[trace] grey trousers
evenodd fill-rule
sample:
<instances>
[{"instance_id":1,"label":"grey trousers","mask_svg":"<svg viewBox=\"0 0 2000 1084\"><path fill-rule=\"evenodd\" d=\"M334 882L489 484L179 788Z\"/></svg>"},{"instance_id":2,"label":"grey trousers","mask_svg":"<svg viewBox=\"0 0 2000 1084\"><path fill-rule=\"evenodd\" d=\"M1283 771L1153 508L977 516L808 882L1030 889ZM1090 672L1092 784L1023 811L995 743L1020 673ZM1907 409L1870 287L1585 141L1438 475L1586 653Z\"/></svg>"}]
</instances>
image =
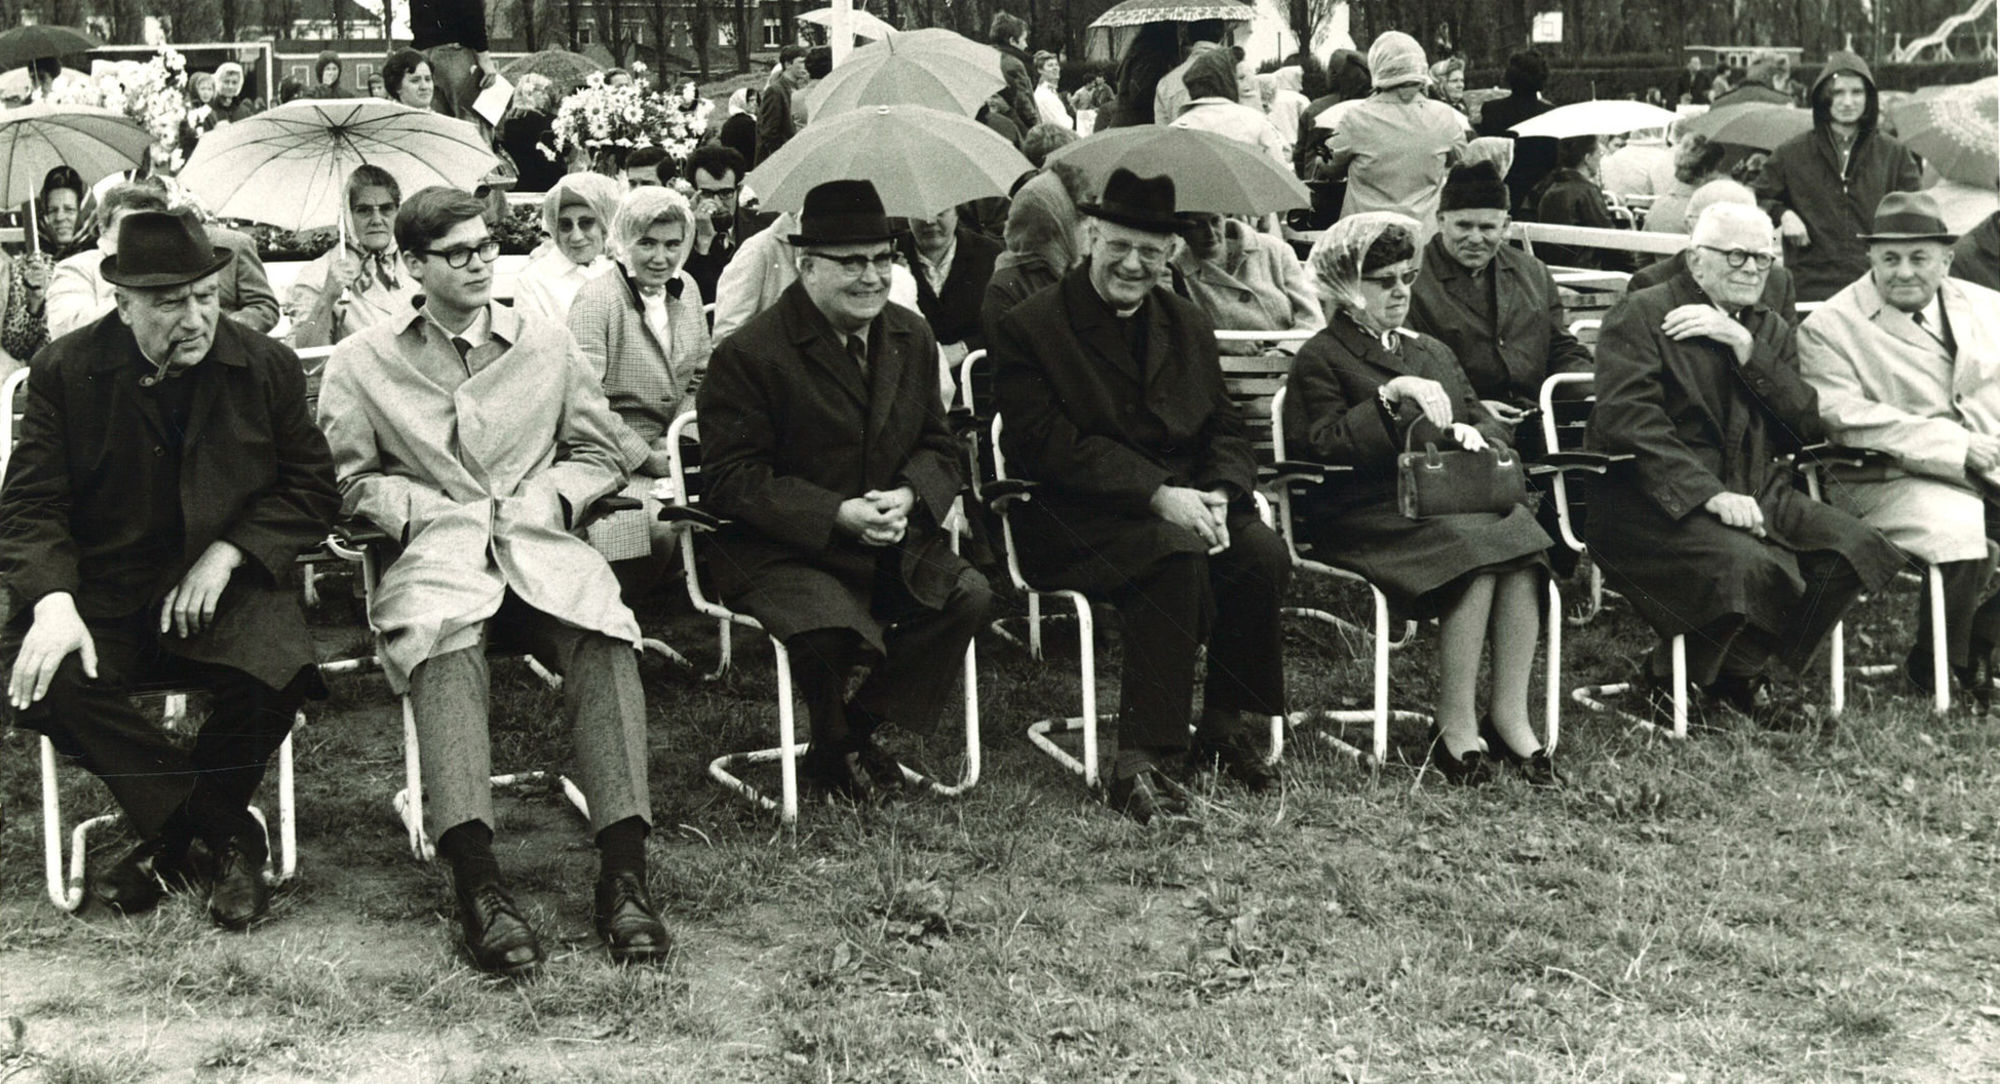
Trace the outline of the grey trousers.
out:
<instances>
[{"instance_id":1,"label":"grey trousers","mask_svg":"<svg viewBox=\"0 0 2000 1084\"><path fill-rule=\"evenodd\" d=\"M593 832L635 815L651 824L647 776L646 715L635 654L631 645L599 633L578 629L527 606L510 594L495 617L487 622L480 645L432 657L413 670L409 692L420 753L427 830L433 839L469 820L494 826L489 709L490 682L485 650L487 637L497 631L563 676L564 711L572 734L577 780L588 802Z\"/></svg>"}]
</instances>

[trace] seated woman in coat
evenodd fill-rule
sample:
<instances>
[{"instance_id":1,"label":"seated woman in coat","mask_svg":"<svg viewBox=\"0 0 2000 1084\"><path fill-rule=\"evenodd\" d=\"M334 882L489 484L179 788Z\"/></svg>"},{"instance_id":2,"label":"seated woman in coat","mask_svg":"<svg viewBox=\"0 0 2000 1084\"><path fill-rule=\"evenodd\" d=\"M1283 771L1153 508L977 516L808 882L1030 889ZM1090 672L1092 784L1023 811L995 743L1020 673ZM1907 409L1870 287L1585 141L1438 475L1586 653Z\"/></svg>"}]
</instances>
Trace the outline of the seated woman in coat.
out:
<instances>
[{"instance_id":1,"label":"seated woman in coat","mask_svg":"<svg viewBox=\"0 0 2000 1084\"><path fill-rule=\"evenodd\" d=\"M612 409L622 423L614 435L631 479L625 493L646 502L645 511L611 517L592 527L592 539L608 557L641 556L640 538L669 536L668 524L659 524L652 489L670 470L665 434L675 416L692 406L692 391L708 361L711 346L699 291L683 269L694 225L691 207L679 192L661 185L630 190L611 220L609 242L616 269L587 281L577 292L567 314L570 331L601 380ZM610 545L614 535L624 546Z\"/></svg>"},{"instance_id":2,"label":"seated woman in coat","mask_svg":"<svg viewBox=\"0 0 2000 1084\"><path fill-rule=\"evenodd\" d=\"M1302 347L1293 365L1283 419L1291 456L1355 469L1334 474L1299 504L1303 532L1319 558L1365 576L1403 613L1441 617L1440 676L1432 759L1449 782L1474 784L1492 777L1491 762L1510 762L1534 785L1555 786L1561 779L1528 723L1528 689L1539 628L1540 582L1550 541L1525 505L1502 514L1476 513L1410 520L1398 509L1396 463L1414 427L1418 441L1443 439L1469 451L1503 446L1510 432L1484 409L1453 356L1438 340L1403 328L1419 266L1417 222L1392 212L1367 212L1339 220L1316 245L1309 259L1327 308L1328 327ZM1490 640L1493 656L1490 708L1483 718L1476 711L1480 656Z\"/></svg>"},{"instance_id":3,"label":"seated woman in coat","mask_svg":"<svg viewBox=\"0 0 2000 1084\"><path fill-rule=\"evenodd\" d=\"M605 252L607 231L627 189L618 179L595 173L576 173L563 176L547 193L542 202L543 226L550 240L522 270L517 280L515 306L523 315L539 316L560 324L566 321L570 304L584 284L614 269L615 263Z\"/></svg>"},{"instance_id":4,"label":"seated woman in coat","mask_svg":"<svg viewBox=\"0 0 2000 1084\"><path fill-rule=\"evenodd\" d=\"M1184 247L1175 260L1189 294L1208 314L1218 330L1314 332L1325 325L1318 298L1290 244L1276 237L1258 232L1242 221L1217 214L1197 213L1182 214ZM1222 342L1218 349L1225 354L1254 354L1260 350L1256 342ZM1296 341L1283 351L1289 353L1297 345Z\"/></svg>"}]
</instances>

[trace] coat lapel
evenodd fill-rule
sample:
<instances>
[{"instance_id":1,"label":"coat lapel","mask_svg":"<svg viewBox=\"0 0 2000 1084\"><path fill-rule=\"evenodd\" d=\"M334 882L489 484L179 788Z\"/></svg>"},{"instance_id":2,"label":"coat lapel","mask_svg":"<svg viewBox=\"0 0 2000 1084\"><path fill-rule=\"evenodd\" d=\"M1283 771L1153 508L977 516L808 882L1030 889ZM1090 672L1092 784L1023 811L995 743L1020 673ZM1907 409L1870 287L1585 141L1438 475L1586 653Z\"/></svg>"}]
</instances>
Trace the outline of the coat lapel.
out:
<instances>
[{"instance_id":1,"label":"coat lapel","mask_svg":"<svg viewBox=\"0 0 2000 1084\"><path fill-rule=\"evenodd\" d=\"M859 368L838 339L837 334L807 296L801 282L794 282L781 297L780 304L786 306L786 323L794 342L809 365L819 367L831 381L865 410L868 402L868 387Z\"/></svg>"},{"instance_id":2,"label":"coat lapel","mask_svg":"<svg viewBox=\"0 0 2000 1084\"><path fill-rule=\"evenodd\" d=\"M864 446L872 452L880 443L876 438L885 431L891 413L899 398L910 347L907 335L902 329L892 329L888 320L879 314L871 327L870 339L872 343L869 375L869 393Z\"/></svg>"},{"instance_id":3,"label":"coat lapel","mask_svg":"<svg viewBox=\"0 0 2000 1084\"><path fill-rule=\"evenodd\" d=\"M1063 298L1072 331L1079 343L1102 366L1117 371L1135 384L1142 384L1141 359L1131 357L1121 328L1094 294L1094 288L1089 282L1087 269L1079 269L1063 279Z\"/></svg>"}]
</instances>

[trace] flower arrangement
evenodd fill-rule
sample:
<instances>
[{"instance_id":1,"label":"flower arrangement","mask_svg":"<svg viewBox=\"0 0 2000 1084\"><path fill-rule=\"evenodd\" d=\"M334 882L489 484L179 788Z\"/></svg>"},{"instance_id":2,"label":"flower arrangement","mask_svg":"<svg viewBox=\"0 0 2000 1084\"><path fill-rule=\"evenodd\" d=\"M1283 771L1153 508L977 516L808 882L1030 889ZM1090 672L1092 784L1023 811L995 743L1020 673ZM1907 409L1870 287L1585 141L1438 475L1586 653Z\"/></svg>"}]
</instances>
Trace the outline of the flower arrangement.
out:
<instances>
[{"instance_id":1,"label":"flower arrangement","mask_svg":"<svg viewBox=\"0 0 2000 1084\"><path fill-rule=\"evenodd\" d=\"M552 125L556 150L561 153L580 148L594 155L609 153L622 160L625 151L657 145L677 164L689 156L705 134L711 103L699 97L692 81L674 92L649 90L643 85L644 65L633 64L635 79L629 84L614 86L605 83L602 73L589 73L582 87L563 99Z\"/></svg>"},{"instance_id":2,"label":"flower arrangement","mask_svg":"<svg viewBox=\"0 0 2000 1084\"><path fill-rule=\"evenodd\" d=\"M154 164L171 173L181 166L182 153L179 141L182 123L187 116L186 63L179 51L166 46L147 61L94 62L91 77L58 84L48 99L56 103L94 106L120 112L148 129L153 137Z\"/></svg>"}]
</instances>

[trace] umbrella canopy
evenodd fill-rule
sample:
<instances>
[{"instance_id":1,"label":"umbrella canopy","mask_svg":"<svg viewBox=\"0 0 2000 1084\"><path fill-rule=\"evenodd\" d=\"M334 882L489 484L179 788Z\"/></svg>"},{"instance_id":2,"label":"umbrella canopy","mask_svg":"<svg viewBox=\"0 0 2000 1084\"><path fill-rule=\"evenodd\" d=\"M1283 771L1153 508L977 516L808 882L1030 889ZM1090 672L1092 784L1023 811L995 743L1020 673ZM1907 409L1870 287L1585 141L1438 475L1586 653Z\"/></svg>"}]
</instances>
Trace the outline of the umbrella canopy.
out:
<instances>
[{"instance_id":1,"label":"umbrella canopy","mask_svg":"<svg viewBox=\"0 0 2000 1084\"><path fill-rule=\"evenodd\" d=\"M1091 29L1136 26L1157 22L1192 22L1210 20L1220 20L1232 22L1250 22L1255 18L1256 10L1252 5L1231 0L1124 0L1107 10L1089 25Z\"/></svg>"},{"instance_id":2,"label":"umbrella canopy","mask_svg":"<svg viewBox=\"0 0 2000 1084\"><path fill-rule=\"evenodd\" d=\"M865 11L857 9L852 12L850 26L855 36L883 40L899 33L897 29L877 16ZM833 8L823 8L803 13L797 16L800 21L831 28Z\"/></svg>"},{"instance_id":3,"label":"umbrella canopy","mask_svg":"<svg viewBox=\"0 0 2000 1084\"><path fill-rule=\"evenodd\" d=\"M47 171L65 163L75 169L87 185L118 171L133 168L143 161L153 137L145 128L118 112L87 106L36 103L0 113L0 205L11 205L37 195Z\"/></svg>"},{"instance_id":4,"label":"umbrella canopy","mask_svg":"<svg viewBox=\"0 0 2000 1084\"><path fill-rule=\"evenodd\" d=\"M37 59L74 55L98 48L103 44L100 40L73 28L56 25L20 26L0 34L0 70L22 67Z\"/></svg>"},{"instance_id":5,"label":"umbrella canopy","mask_svg":"<svg viewBox=\"0 0 2000 1084\"><path fill-rule=\"evenodd\" d=\"M342 220L344 184L349 173L364 162L384 168L396 178L406 194L437 183L470 190L498 163L476 127L468 122L382 100L296 100L205 134L178 179L214 215L252 220L294 230L334 225Z\"/></svg>"},{"instance_id":6,"label":"umbrella canopy","mask_svg":"<svg viewBox=\"0 0 2000 1084\"><path fill-rule=\"evenodd\" d=\"M500 73L512 83L518 83L524 75L539 73L561 87L568 88L581 84L589 73L605 70L603 65L585 55L558 48L550 48L519 57L503 66Z\"/></svg>"},{"instance_id":7,"label":"umbrella canopy","mask_svg":"<svg viewBox=\"0 0 2000 1084\"><path fill-rule=\"evenodd\" d=\"M1188 129L1143 125L1106 130L1056 150L1049 157L1050 162L1065 162L1085 172L1089 191L1100 191L1113 170L1123 167L1143 176L1165 173L1174 179L1177 211L1231 214L1261 214L1307 207L1311 201L1308 188L1291 172L1249 145L1212 133Z\"/></svg>"},{"instance_id":8,"label":"umbrella canopy","mask_svg":"<svg viewBox=\"0 0 2000 1084\"><path fill-rule=\"evenodd\" d=\"M1678 113L1643 102L1625 100L1593 100L1557 107L1511 128L1518 136L1566 138L1588 135L1615 135L1643 129L1664 128L1678 120Z\"/></svg>"},{"instance_id":9,"label":"umbrella canopy","mask_svg":"<svg viewBox=\"0 0 2000 1084\"><path fill-rule=\"evenodd\" d=\"M1006 195L1015 181L1033 167L1005 138L970 117L914 105L891 105L857 109L823 119L815 119L745 178L745 185L759 195L764 211L801 210L807 190L829 180L866 179L874 184L891 216L928 217L971 200Z\"/></svg>"},{"instance_id":10,"label":"umbrella canopy","mask_svg":"<svg viewBox=\"0 0 2000 1084\"><path fill-rule=\"evenodd\" d=\"M1901 142L1946 180L1981 188L1993 188L2000 179L2000 78L1990 78L1949 92L1909 101L1891 113Z\"/></svg>"},{"instance_id":11,"label":"umbrella canopy","mask_svg":"<svg viewBox=\"0 0 2000 1084\"><path fill-rule=\"evenodd\" d=\"M855 50L806 96L806 112L815 121L861 107L909 104L972 115L991 95L1005 86L998 51L946 29L925 29L901 33Z\"/></svg>"},{"instance_id":12,"label":"umbrella canopy","mask_svg":"<svg viewBox=\"0 0 2000 1084\"><path fill-rule=\"evenodd\" d=\"M1711 141L1769 151L1796 135L1812 129L1813 119L1811 110L1772 103L1748 103L1717 108L1683 123L1681 130L1683 136L1702 134Z\"/></svg>"}]
</instances>

